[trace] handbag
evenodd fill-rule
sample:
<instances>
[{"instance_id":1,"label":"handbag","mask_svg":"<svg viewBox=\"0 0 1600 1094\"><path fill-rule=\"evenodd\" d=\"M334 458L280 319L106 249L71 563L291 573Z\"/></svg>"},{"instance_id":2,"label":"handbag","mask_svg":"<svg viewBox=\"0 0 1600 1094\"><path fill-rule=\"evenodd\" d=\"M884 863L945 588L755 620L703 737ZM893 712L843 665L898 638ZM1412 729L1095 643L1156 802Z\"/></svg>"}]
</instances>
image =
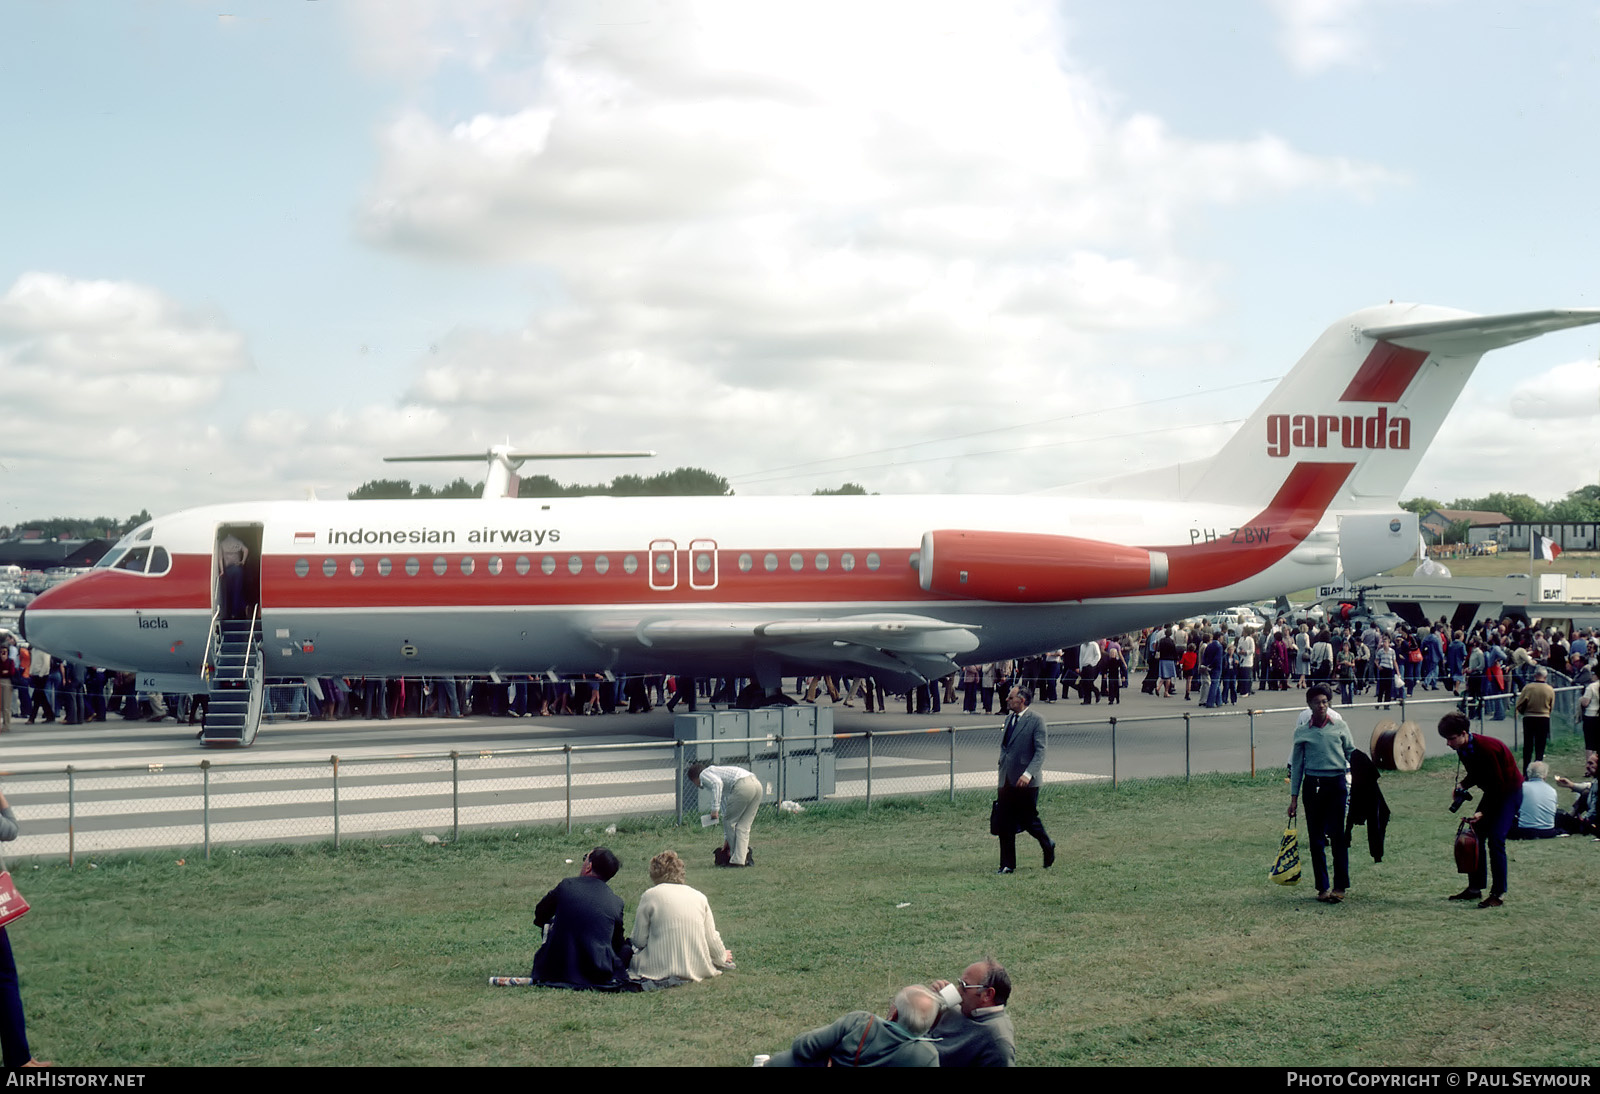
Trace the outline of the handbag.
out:
<instances>
[{"instance_id":1,"label":"handbag","mask_svg":"<svg viewBox=\"0 0 1600 1094\"><path fill-rule=\"evenodd\" d=\"M1021 832L1022 828L1019 824L1009 808L1005 807L1000 800L996 799L991 805L990 826L990 834L995 836L1008 835L1015 835Z\"/></svg>"},{"instance_id":2,"label":"handbag","mask_svg":"<svg viewBox=\"0 0 1600 1094\"><path fill-rule=\"evenodd\" d=\"M4 861L0 858L0 930L30 910L29 905L16 888L8 869L4 866Z\"/></svg>"},{"instance_id":3,"label":"handbag","mask_svg":"<svg viewBox=\"0 0 1600 1094\"><path fill-rule=\"evenodd\" d=\"M1459 823L1457 833L1454 839L1453 850L1457 871L1462 874L1471 874L1475 872L1480 862L1481 849L1478 837L1469 820L1463 818Z\"/></svg>"},{"instance_id":4,"label":"handbag","mask_svg":"<svg viewBox=\"0 0 1600 1094\"><path fill-rule=\"evenodd\" d=\"M1296 825L1290 825L1285 829L1280 845L1269 874L1272 881L1281 885L1297 885L1301 877L1301 865L1298 850L1298 834Z\"/></svg>"}]
</instances>

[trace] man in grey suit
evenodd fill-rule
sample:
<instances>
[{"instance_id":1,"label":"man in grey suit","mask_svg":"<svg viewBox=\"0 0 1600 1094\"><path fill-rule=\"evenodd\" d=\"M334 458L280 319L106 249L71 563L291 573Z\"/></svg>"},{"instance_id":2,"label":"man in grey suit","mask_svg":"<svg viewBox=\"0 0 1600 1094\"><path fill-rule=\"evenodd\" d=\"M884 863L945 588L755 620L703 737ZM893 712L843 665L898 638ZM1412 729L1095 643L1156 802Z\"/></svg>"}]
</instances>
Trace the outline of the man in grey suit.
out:
<instances>
[{"instance_id":1,"label":"man in grey suit","mask_svg":"<svg viewBox=\"0 0 1600 1094\"><path fill-rule=\"evenodd\" d=\"M999 785L992 830L1000 840L1001 863L997 873L1013 874L1016 866L1015 838L1019 831L1026 832L1040 843L1043 855L1043 867L1048 869L1055 860L1056 845L1049 837L1036 810L1046 753L1047 735L1043 719L1030 708L1032 694L1026 687L1016 687L1010 693L1008 705L1012 713L1007 716L998 767Z\"/></svg>"}]
</instances>

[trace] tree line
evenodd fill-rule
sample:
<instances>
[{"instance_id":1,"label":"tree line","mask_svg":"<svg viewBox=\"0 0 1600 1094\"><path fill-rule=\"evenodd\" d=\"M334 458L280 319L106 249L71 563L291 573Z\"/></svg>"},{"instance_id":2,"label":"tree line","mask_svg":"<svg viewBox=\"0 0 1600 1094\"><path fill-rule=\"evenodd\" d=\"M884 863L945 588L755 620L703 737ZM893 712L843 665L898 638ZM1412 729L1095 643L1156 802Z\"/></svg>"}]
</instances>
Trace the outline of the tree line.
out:
<instances>
[{"instance_id":1,"label":"tree line","mask_svg":"<svg viewBox=\"0 0 1600 1094\"><path fill-rule=\"evenodd\" d=\"M0 526L0 540L15 538L25 533L37 533L37 538L78 540L102 538L114 540L153 518L147 510L143 510L121 521L111 517L81 518L55 517L41 520L20 522L12 527Z\"/></svg>"},{"instance_id":2,"label":"tree line","mask_svg":"<svg viewBox=\"0 0 1600 1094\"><path fill-rule=\"evenodd\" d=\"M1482 497L1457 499L1448 503L1425 497L1418 497L1400 503L1402 508L1423 517L1433 510L1465 510L1498 512L1517 523L1573 523L1600 522L1600 485L1589 485L1570 492L1562 499L1542 503L1526 493L1495 492ZM1444 538L1445 543L1464 542L1469 521L1459 521L1454 523Z\"/></svg>"},{"instance_id":3,"label":"tree line","mask_svg":"<svg viewBox=\"0 0 1600 1094\"><path fill-rule=\"evenodd\" d=\"M682 467L646 477L632 474L621 475L609 482L588 484L559 482L551 476L542 474L519 477L519 497L556 497L601 496L635 497L654 496L731 496L734 492L725 478L699 468ZM371 480L347 494L351 500L471 498L481 496L483 483L459 478L437 490L425 483L413 485L409 480ZM814 495L865 495L870 493L860 484L848 482L836 488L814 490Z\"/></svg>"}]
</instances>

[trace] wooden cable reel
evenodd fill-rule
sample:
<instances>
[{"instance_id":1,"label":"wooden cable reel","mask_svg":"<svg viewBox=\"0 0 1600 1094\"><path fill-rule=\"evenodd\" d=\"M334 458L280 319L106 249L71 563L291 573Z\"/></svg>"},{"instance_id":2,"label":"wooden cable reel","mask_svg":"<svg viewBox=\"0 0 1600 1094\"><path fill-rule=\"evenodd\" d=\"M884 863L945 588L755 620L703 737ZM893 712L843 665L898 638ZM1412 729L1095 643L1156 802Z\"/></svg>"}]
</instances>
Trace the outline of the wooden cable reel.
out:
<instances>
[{"instance_id":1,"label":"wooden cable reel","mask_svg":"<svg viewBox=\"0 0 1600 1094\"><path fill-rule=\"evenodd\" d=\"M1408 721L1398 725L1390 719L1378 723L1374 728L1369 747L1369 754L1379 768L1387 770L1414 771L1419 769L1426 755L1425 740L1416 723Z\"/></svg>"}]
</instances>

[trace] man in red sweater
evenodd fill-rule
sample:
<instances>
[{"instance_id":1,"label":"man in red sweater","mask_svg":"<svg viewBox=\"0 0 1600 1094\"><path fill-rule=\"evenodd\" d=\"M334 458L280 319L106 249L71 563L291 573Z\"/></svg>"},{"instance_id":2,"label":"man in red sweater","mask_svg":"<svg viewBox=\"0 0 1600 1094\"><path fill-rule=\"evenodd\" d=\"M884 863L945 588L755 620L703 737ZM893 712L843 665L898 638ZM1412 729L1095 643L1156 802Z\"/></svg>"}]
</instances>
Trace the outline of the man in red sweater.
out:
<instances>
[{"instance_id":1,"label":"man in red sweater","mask_svg":"<svg viewBox=\"0 0 1600 1094\"><path fill-rule=\"evenodd\" d=\"M1478 786L1482 795L1479 809L1469 819L1475 830L1482 846L1467 888L1449 900L1479 900L1479 908L1501 907L1507 887L1507 863L1505 841L1521 806L1523 777L1509 748L1497 739L1470 733L1470 720L1463 713L1452 711L1440 719L1437 732L1458 755L1466 773L1458 785L1457 790ZM1483 897L1488 865L1492 865L1494 884L1487 897Z\"/></svg>"}]
</instances>

